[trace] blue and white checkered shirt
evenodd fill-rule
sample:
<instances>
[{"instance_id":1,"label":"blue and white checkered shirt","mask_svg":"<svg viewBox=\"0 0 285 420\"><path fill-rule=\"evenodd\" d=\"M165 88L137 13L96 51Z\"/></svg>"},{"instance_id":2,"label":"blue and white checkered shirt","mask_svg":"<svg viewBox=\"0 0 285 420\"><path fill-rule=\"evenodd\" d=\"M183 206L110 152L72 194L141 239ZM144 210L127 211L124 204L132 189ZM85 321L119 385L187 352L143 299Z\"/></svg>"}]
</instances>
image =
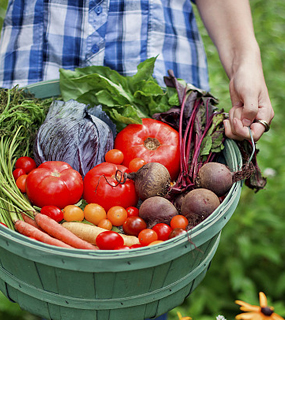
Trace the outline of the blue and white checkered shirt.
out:
<instances>
[{"instance_id":1,"label":"blue and white checkered shirt","mask_svg":"<svg viewBox=\"0 0 285 420\"><path fill-rule=\"evenodd\" d=\"M163 79L169 69L173 70L176 77L182 78L198 87L208 90L207 62L202 42L199 34L190 0L9 0L8 6L0 41L0 86L9 88L16 84L23 86L39 81L59 78L59 68L71 69L93 65L104 65L116 70L123 75L132 75L136 73L138 64L148 58L158 56L155 66L154 75L160 85L164 85Z\"/></svg>"}]
</instances>

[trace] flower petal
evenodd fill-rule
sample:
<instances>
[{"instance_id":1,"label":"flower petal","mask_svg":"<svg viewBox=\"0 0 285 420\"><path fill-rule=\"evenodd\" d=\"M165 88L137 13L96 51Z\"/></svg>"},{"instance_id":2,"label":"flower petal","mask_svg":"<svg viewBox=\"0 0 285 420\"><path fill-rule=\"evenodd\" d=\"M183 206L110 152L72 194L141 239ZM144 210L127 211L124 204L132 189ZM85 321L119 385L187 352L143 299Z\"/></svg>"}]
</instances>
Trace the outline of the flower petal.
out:
<instances>
[{"instance_id":1,"label":"flower petal","mask_svg":"<svg viewBox=\"0 0 285 420\"><path fill-rule=\"evenodd\" d=\"M236 300L235 303L242 306L241 307L240 309L244 311L259 311L260 309L260 307L258 306L252 305L243 301L239 300Z\"/></svg>"},{"instance_id":2,"label":"flower petal","mask_svg":"<svg viewBox=\"0 0 285 420\"><path fill-rule=\"evenodd\" d=\"M267 305L267 299L266 295L262 292L259 293L259 298L260 306L262 307L266 307Z\"/></svg>"},{"instance_id":3,"label":"flower petal","mask_svg":"<svg viewBox=\"0 0 285 420\"><path fill-rule=\"evenodd\" d=\"M261 314L256 312L248 312L246 313L242 313L236 316L236 319L239 320L261 320Z\"/></svg>"},{"instance_id":4,"label":"flower petal","mask_svg":"<svg viewBox=\"0 0 285 420\"><path fill-rule=\"evenodd\" d=\"M284 320L284 318L283 318L279 315L275 313L274 312L271 316L271 319L276 320Z\"/></svg>"}]
</instances>

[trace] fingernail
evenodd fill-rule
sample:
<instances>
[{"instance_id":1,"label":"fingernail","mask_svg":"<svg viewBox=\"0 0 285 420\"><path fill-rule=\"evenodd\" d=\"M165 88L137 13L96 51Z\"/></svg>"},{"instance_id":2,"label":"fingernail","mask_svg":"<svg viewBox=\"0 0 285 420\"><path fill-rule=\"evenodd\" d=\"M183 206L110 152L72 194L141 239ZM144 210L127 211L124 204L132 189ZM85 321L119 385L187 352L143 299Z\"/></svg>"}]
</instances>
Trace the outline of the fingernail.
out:
<instances>
[{"instance_id":1,"label":"fingernail","mask_svg":"<svg viewBox=\"0 0 285 420\"><path fill-rule=\"evenodd\" d=\"M242 121L243 125L248 127L249 126L251 125L251 121L247 119L243 119Z\"/></svg>"}]
</instances>

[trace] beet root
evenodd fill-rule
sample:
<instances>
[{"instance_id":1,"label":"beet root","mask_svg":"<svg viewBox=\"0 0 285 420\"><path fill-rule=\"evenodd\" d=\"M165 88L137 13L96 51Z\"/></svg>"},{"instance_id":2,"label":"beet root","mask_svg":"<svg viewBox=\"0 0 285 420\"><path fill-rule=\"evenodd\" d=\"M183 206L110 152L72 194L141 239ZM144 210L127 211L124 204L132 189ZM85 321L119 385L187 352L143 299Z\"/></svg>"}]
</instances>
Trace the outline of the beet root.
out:
<instances>
[{"instance_id":1,"label":"beet root","mask_svg":"<svg viewBox=\"0 0 285 420\"><path fill-rule=\"evenodd\" d=\"M152 228L155 224L159 223L163 223L170 224L172 217L178 214L178 212L174 205L168 200L163 197L155 196L146 199L142 203L139 209L139 215L147 224L148 228Z\"/></svg>"},{"instance_id":2,"label":"beet root","mask_svg":"<svg viewBox=\"0 0 285 420\"><path fill-rule=\"evenodd\" d=\"M233 175L227 166L221 163L215 162L208 162L203 165L200 169L196 178L196 188L203 188L208 189L214 192L217 196L221 197L225 195L230 189L233 184Z\"/></svg>"},{"instance_id":3,"label":"beet root","mask_svg":"<svg viewBox=\"0 0 285 420\"><path fill-rule=\"evenodd\" d=\"M128 179L133 179L138 197L142 200L155 196L160 196L164 197L170 189L171 179L168 169L163 165L157 162L151 162L142 166L137 172L133 172L127 175Z\"/></svg>"},{"instance_id":4,"label":"beet root","mask_svg":"<svg viewBox=\"0 0 285 420\"><path fill-rule=\"evenodd\" d=\"M191 228L195 226L207 218L220 204L220 200L216 194L210 190L203 188L198 188L192 190L185 195L182 201L181 208L181 214L187 218L189 222L189 227Z\"/></svg>"}]
</instances>

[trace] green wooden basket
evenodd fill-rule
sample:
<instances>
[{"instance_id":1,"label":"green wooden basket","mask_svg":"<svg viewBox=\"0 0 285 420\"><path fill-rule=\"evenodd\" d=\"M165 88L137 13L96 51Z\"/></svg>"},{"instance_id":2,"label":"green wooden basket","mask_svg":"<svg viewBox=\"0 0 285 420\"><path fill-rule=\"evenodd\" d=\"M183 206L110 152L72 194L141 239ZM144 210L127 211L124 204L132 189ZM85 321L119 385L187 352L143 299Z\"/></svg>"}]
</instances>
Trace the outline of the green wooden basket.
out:
<instances>
[{"instance_id":1,"label":"green wooden basket","mask_svg":"<svg viewBox=\"0 0 285 420\"><path fill-rule=\"evenodd\" d=\"M46 319L62 320L97 319L135 319L139 320L155 318L174 308L182 303L204 278L218 246L222 229L231 217L239 202L242 184L239 182L234 184L221 205L203 222L189 232L157 245L123 251L93 251L64 249L40 243L25 237L0 225L0 289L10 300L18 303L22 309ZM242 160L239 150L234 141L227 139L223 155L226 164L233 170L241 169ZM41 98L59 95L59 81L42 82L29 86L30 91Z\"/></svg>"}]
</instances>

